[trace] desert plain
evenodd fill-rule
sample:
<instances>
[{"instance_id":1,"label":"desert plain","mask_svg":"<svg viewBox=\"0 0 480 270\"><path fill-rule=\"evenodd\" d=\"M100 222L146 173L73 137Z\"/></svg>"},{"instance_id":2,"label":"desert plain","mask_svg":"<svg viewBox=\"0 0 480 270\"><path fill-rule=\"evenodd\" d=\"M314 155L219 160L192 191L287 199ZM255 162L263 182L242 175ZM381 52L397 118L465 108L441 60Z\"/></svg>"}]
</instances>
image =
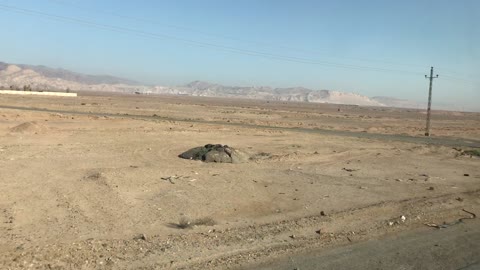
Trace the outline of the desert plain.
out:
<instances>
[{"instance_id":1,"label":"desert plain","mask_svg":"<svg viewBox=\"0 0 480 270\"><path fill-rule=\"evenodd\" d=\"M480 158L469 154L480 147L480 113L433 111L431 137L424 137L425 112L421 110L287 102L178 96L111 95L80 92L78 97L0 96L0 269L254 269L259 265L311 250L328 250L414 231L419 233L452 228L463 223L480 224L470 213L480 214ZM182 159L177 156L191 148L207 144L225 144L249 154L249 160L239 164L213 163ZM473 263L468 258L450 258L456 265ZM445 228L434 227L444 224Z\"/></svg>"}]
</instances>

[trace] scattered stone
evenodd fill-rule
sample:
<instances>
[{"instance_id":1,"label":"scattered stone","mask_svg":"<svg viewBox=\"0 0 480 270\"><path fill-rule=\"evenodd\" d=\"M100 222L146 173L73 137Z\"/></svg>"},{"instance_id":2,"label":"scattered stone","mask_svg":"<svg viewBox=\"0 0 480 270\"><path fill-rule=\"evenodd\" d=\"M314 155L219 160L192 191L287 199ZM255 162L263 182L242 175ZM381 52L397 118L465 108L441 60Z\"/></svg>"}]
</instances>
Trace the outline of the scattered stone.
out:
<instances>
[{"instance_id":1,"label":"scattered stone","mask_svg":"<svg viewBox=\"0 0 480 270\"><path fill-rule=\"evenodd\" d=\"M457 197L456 200L460 202L463 202L465 200L463 198L459 197Z\"/></svg>"},{"instance_id":2,"label":"scattered stone","mask_svg":"<svg viewBox=\"0 0 480 270\"><path fill-rule=\"evenodd\" d=\"M321 233L321 229L317 230L315 232L320 235Z\"/></svg>"},{"instance_id":3,"label":"scattered stone","mask_svg":"<svg viewBox=\"0 0 480 270\"><path fill-rule=\"evenodd\" d=\"M103 174L100 172L93 172L91 173L85 177L85 179L94 180L98 180L103 177Z\"/></svg>"},{"instance_id":4,"label":"scattered stone","mask_svg":"<svg viewBox=\"0 0 480 270\"><path fill-rule=\"evenodd\" d=\"M322 216L326 216L325 212L323 211L321 211L320 214Z\"/></svg>"},{"instance_id":5,"label":"scattered stone","mask_svg":"<svg viewBox=\"0 0 480 270\"><path fill-rule=\"evenodd\" d=\"M293 239L297 238L296 237L295 235L290 235L289 237Z\"/></svg>"},{"instance_id":6,"label":"scattered stone","mask_svg":"<svg viewBox=\"0 0 480 270\"><path fill-rule=\"evenodd\" d=\"M429 187L428 190L433 191L434 189L434 187Z\"/></svg>"},{"instance_id":7,"label":"scattered stone","mask_svg":"<svg viewBox=\"0 0 480 270\"><path fill-rule=\"evenodd\" d=\"M346 168L342 168L342 170L349 172L352 172L360 170L358 169L354 169Z\"/></svg>"},{"instance_id":8,"label":"scattered stone","mask_svg":"<svg viewBox=\"0 0 480 270\"><path fill-rule=\"evenodd\" d=\"M254 155L250 157L250 160L256 161L259 160L265 160L270 159L274 156L270 153L262 152L258 152L260 153L254 154ZM253 147L249 147L250 149Z\"/></svg>"},{"instance_id":9,"label":"scattered stone","mask_svg":"<svg viewBox=\"0 0 480 270\"><path fill-rule=\"evenodd\" d=\"M132 239L137 240L142 240L146 241L147 239L146 235L144 234L139 234L137 235Z\"/></svg>"},{"instance_id":10,"label":"scattered stone","mask_svg":"<svg viewBox=\"0 0 480 270\"><path fill-rule=\"evenodd\" d=\"M167 177L163 177L160 179L168 181L172 184L175 184L174 179L179 178L176 176L171 176Z\"/></svg>"},{"instance_id":11,"label":"scattered stone","mask_svg":"<svg viewBox=\"0 0 480 270\"><path fill-rule=\"evenodd\" d=\"M471 176L469 174L465 173L464 176L466 177Z\"/></svg>"}]
</instances>

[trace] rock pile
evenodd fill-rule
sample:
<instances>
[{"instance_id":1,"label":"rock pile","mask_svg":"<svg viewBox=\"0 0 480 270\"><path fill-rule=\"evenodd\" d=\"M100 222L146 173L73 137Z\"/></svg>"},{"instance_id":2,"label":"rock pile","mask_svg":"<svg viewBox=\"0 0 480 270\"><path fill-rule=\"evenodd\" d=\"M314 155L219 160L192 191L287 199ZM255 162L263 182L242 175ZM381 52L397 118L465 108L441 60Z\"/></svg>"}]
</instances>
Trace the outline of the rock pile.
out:
<instances>
[{"instance_id":1,"label":"rock pile","mask_svg":"<svg viewBox=\"0 0 480 270\"><path fill-rule=\"evenodd\" d=\"M229 145L213 144L206 144L208 145L193 148L179 155L180 158L195 160L201 160L205 162L226 163L240 163L248 161L248 155L242 152L228 146Z\"/></svg>"}]
</instances>

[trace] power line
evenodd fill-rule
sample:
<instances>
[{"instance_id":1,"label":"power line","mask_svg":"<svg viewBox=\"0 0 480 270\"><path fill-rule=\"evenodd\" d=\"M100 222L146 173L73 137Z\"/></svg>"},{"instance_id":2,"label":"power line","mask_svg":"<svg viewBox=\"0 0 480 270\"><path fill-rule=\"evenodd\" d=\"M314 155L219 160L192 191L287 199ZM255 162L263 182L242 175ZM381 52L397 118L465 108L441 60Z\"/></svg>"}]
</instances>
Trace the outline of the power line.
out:
<instances>
[{"instance_id":1,"label":"power line","mask_svg":"<svg viewBox=\"0 0 480 270\"><path fill-rule=\"evenodd\" d=\"M214 37L229 40L242 42L247 43L254 45L280 49L285 49L291 51L296 51L302 53L317 55L322 54L318 51L305 49L303 48L297 48L275 44L247 40L225 35L223 35L216 33L207 32L192 28L188 27L170 24L166 24L153 20L143 18L139 18L121 14L111 11L99 10L78 5L68 2L61 0L46 0L54 3L66 6L71 6L77 9L82 9L113 16L124 19L156 25L160 26L189 32L199 34L205 36ZM375 59L370 59L351 57L338 57L327 56L330 58L334 58L367 62L388 64L389 65L405 66L407 67L424 68L424 65L417 65L394 62Z\"/></svg>"},{"instance_id":2,"label":"power line","mask_svg":"<svg viewBox=\"0 0 480 270\"><path fill-rule=\"evenodd\" d=\"M249 50L233 47L198 41L187 39L169 35L155 33L134 29L106 24L102 24L86 20L63 16L27 9L6 5L0 4L0 9L33 16L38 16L57 21L72 23L114 32L133 34L144 37L159 39L168 39L185 43L189 45L203 47L208 47L227 52L260 57L277 60L299 63L316 65L348 69L368 71L372 71L391 72L417 75L422 73L417 72L393 69L381 68L366 66L344 64L326 61L314 60L305 58L288 56L262 52L261 51Z\"/></svg>"},{"instance_id":3,"label":"power line","mask_svg":"<svg viewBox=\"0 0 480 270\"><path fill-rule=\"evenodd\" d=\"M475 86L480 86L480 81L476 81L460 78L455 77L447 75L442 75L442 77L446 77L447 80L455 81L457 82L461 82L474 85Z\"/></svg>"},{"instance_id":4,"label":"power line","mask_svg":"<svg viewBox=\"0 0 480 270\"><path fill-rule=\"evenodd\" d=\"M446 71L452 74L459 75L466 75L470 77L474 77L474 75L472 74L467 74L458 72L447 68L441 67L437 67L437 69L442 69L440 70Z\"/></svg>"}]
</instances>

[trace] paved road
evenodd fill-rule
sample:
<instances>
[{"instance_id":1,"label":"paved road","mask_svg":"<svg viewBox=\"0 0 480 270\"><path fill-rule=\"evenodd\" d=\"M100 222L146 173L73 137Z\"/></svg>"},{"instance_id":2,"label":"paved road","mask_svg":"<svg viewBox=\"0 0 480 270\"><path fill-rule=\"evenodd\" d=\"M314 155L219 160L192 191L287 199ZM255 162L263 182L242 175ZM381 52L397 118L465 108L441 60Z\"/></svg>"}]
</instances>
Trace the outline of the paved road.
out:
<instances>
[{"instance_id":1,"label":"paved road","mask_svg":"<svg viewBox=\"0 0 480 270\"><path fill-rule=\"evenodd\" d=\"M468 220L461 224L444 229L425 229L379 240L372 240L330 250L320 250L305 254L286 258L262 265L250 266L243 269L274 270L311 270L334 269L338 270L351 269L367 270L374 269L403 270L417 269L428 270L461 270L469 270L480 269L480 220Z\"/></svg>"},{"instance_id":2,"label":"paved road","mask_svg":"<svg viewBox=\"0 0 480 270\"><path fill-rule=\"evenodd\" d=\"M67 110L60 110L40 108L10 106L0 105L0 109L10 109L28 111L32 111L67 114L100 116L117 117L138 119L151 120L159 120L185 122L193 123L216 124L253 128L270 129L297 132L319 134L335 136L355 137L357 138L374 139L386 141L396 141L421 144L440 145L454 147L461 147L480 148L480 141L467 139L446 137L418 137L405 135L389 134L378 134L362 132L344 131L321 129L313 129L294 127L281 127L258 125L239 123L231 123L218 121L194 120L156 116L124 114L100 113L87 112Z\"/></svg>"}]
</instances>

